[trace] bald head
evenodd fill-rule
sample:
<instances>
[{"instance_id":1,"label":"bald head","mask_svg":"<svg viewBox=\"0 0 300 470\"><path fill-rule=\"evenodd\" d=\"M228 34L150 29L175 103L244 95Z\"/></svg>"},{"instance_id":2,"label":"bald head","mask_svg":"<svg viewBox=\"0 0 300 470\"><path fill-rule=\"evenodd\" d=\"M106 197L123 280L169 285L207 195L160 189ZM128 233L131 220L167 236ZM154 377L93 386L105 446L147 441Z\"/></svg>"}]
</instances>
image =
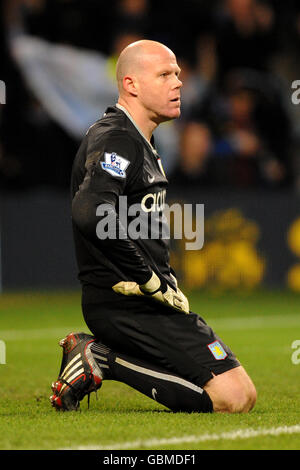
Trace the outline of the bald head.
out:
<instances>
[{"instance_id":1,"label":"bald head","mask_svg":"<svg viewBox=\"0 0 300 470\"><path fill-rule=\"evenodd\" d=\"M121 53L117 62L116 75L119 91L121 94L123 90L123 80L126 75L130 75L138 77L147 65L151 63L157 57L171 56L175 57L174 53L166 46L158 42L150 40L139 40L127 46Z\"/></svg>"},{"instance_id":2,"label":"bald head","mask_svg":"<svg viewBox=\"0 0 300 470\"><path fill-rule=\"evenodd\" d=\"M180 113L180 90L182 83L179 78L180 68L177 63L175 54L167 47L159 42L148 40L139 40L128 45L120 54L117 64L117 76L119 92L118 104L126 108L137 123L144 132L144 134L150 138L153 131L160 123L179 117Z\"/></svg>"}]
</instances>

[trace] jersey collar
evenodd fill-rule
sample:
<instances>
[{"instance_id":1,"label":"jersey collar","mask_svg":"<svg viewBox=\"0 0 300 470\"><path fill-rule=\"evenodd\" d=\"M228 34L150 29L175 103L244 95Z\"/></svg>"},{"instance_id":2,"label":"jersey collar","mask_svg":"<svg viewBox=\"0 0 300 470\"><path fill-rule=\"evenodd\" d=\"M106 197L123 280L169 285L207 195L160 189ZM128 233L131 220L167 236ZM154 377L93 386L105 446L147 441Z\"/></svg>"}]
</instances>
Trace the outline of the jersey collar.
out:
<instances>
[{"instance_id":1,"label":"jersey collar","mask_svg":"<svg viewBox=\"0 0 300 470\"><path fill-rule=\"evenodd\" d=\"M117 102L116 107L119 109L123 111L130 120L140 134L150 147L155 156L158 156L158 154L156 150L151 143L152 142L149 142L141 130L132 117L125 107L124 107L118 103Z\"/></svg>"}]
</instances>

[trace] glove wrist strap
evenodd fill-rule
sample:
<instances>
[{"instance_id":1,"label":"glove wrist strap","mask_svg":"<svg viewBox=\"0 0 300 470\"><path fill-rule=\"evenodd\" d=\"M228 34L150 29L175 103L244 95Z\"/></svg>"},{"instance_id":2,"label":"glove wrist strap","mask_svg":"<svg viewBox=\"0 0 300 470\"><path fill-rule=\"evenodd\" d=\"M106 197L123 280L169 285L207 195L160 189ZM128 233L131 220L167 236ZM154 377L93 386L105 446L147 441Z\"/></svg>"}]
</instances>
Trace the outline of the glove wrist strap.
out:
<instances>
[{"instance_id":1,"label":"glove wrist strap","mask_svg":"<svg viewBox=\"0 0 300 470\"><path fill-rule=\"evenodd\" d=\"M144 284L139 286L141 291L145 294L149 294L151 295L157 292L161 289L161 282L159 278L153 270L150 280L148 281Z\"/></svg>"}]
</instances>

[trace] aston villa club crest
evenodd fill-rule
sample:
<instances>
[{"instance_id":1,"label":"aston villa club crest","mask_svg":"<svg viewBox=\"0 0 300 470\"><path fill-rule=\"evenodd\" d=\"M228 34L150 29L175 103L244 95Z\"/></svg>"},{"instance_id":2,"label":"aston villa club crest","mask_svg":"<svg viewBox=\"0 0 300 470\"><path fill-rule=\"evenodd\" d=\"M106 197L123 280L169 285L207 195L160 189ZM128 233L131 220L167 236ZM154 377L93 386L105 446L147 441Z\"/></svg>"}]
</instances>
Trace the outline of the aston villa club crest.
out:
<instances>
[{"instance_id":1,"label":"aston villa club crest","mask_svg":"<svg viewBox=\"0 0 300 470\"><path fill-rule=\"evenodd\" d=\"M208 347L211 352L217 361L218 360L222 360L226 358L227 356L227 354L222 346L219 341L215 341L212 343L208 344Z\"/></svg>"}]
</instances>

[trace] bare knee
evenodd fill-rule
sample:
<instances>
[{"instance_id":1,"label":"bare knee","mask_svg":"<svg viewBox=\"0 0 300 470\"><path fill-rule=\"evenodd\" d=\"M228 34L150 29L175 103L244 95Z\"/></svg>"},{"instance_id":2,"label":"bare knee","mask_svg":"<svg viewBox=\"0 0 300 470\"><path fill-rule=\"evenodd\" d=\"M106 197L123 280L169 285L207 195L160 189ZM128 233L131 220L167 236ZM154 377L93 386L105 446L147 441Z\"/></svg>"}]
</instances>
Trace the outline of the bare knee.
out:
<instances>
[{"instance_id":1,"label":"bare knee","mask_svg":"<svg viewBox=\"0 0 300 470\"><path fill-rule=\"evenodd\" d=\"M221 405L222 409L220 411L231 413L247 413L252 410L256 402L256 391L254 387L252 391L247 387L239 386L241 387L233 387L230 398L225 399ZM218 402L216 405L218 406Z\"/></svg>"},{"instance_id":2,"label":"bare knee","mask_svg":"<svg viewBox=\"0 0 300 470\"><path fill-rule=\"evenodd\" d=\"M251 386L249 391L248 389L248 407L247 411L251 411L254 407L256 403L257 397L257 392L255 387L252 382L252 388Z\"/></svg>"},{"instance_id":3,"label":"bare knee","mask_svg":"<svg viewBox=\"0 0 300 470\"><path fill-rule=\"evenodd\" d=\"M206 384L204 388L211 398L213 405L214 412L233 413L247 413L254 407L257 397L256 390L251 380L242 367L240 367L228 371L213 378Z\"/></svg>"}]
</instances>

